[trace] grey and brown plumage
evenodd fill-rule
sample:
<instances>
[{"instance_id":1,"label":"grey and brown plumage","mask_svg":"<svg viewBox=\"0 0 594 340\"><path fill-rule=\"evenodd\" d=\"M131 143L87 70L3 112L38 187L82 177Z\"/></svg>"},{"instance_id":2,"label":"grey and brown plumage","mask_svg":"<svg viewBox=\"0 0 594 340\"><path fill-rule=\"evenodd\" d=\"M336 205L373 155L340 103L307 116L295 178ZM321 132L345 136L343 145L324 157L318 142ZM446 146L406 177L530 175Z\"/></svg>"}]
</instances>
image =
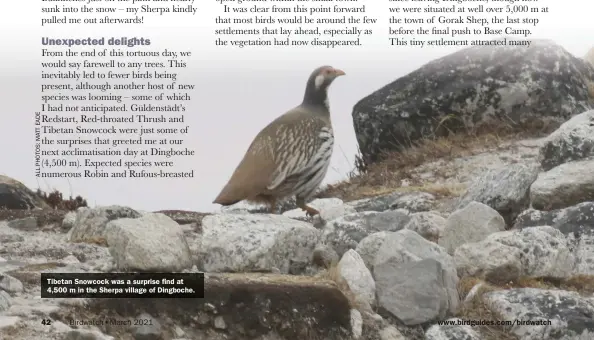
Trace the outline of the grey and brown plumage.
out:
<instances>
[{"instance_id":1,"label":"grey and brown plumage","mask_svg":"<svg viewBox=\"0 0 594 340\"><path fill-rule=\"evenodd\" d=\"M311 216L320 213L315 209L305 204L313 195L327 173L333 151L334 139L329 109L327 89L336 78L346 74L342 71L329 66L321 66L314 70L308 78L302 103L274 120L258 133L228 182L213 203L229 206L244 200L255 203L264 203L270 206L270 212L275 214L277 201L292 196L296 197L297 206Z\"/></svg>"}]
</instances>

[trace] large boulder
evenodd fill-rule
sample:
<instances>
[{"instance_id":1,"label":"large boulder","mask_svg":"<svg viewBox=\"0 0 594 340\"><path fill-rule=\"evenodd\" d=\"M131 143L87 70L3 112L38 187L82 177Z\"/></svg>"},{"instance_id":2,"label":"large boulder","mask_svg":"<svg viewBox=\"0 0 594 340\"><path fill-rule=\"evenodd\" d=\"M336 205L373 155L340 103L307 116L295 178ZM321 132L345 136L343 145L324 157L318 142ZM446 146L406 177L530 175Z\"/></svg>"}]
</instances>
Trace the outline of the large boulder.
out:
<instances>
[{"instance_id":1,"label":"large boulder","mask_svg":"<svg viewBox=\"0 0 594 340\"><path fill-rule=\"evenodd\" d=\"M105 227L105 233L110 252L118 269L125 271L179 271L192 267L192 259L189 248L182 229L179 224L166 215L158 213L144 215L139 218L121 218L108 222Z\"/></svg>"},{"instance_id":2,"label":"large boulder","mask_svg":"<svg viewBox=\"0 0 594 340\"><path fill-rule=\"evenodd\" d=\"M504 219L509 226L520 212L528 208L530 203L529 192L530 186L538 178L539 168L536 164L529 163L527 164L517 163L505 166L501 168L490 169L472 183L464 196L459 200L457 208L461 209L465 207L473 201L482 203L496 210Z\"/></svg>"},{"instance_id":3,"label":"large boulder","mask_svg":"<svg viewBox=\"0 0 594 340\"><path fill-rule=\"evenodd\" d=\"M368 163L380 159L383 151L397 150L428 136L438 136L452 132L475 130L491 126L501 120L512 126L518 124L522 126L543 120L560 124L591 105L593 100L588 91L588 83L594 79L594 69L581 58L577 58L555 43L545 40L533 40L530 46L480 46L467 48L433 61L381 88L356 103L352 113L356 135L364 161Z\"/></svg>"},{"instance_id":4,"label":"large boulder","mask_svg":"<svg viewBox=\"0 0 594 340\"><path fill-rule=\"evenodd\" d=\"M491 292L484 295L485 305L489 307L495 314L500 315L503 320L516 320L508 330L520 339L525 340L592 339L594 335L594 303L591 298L583 297L576 292L557 290L549 290L530 288L521 288Z\"/></svg>"},{"instance_id":5,"label":"large boulder","mask_svg":"<svg viewBox=\"0 0 594 340\"><path fill-rule=\"evenodd\" d=\"M239 274L206 274L205 281L204 298L127 299L117 298L93 299L83 306L69 306L52 314L52 322L62 321L66 323L78 317L84 317L91 320L101 315L109 319L119 320L138 319L138 315L153 315L147 319L153 325L159 322L162 326L164 334L155 334L149 339L171 339L172 325L182 328L186 339L279 339L323 339L328 340L351 339L351 307L348 300L334 282L316 279L305 276L293 276L255 273L251 274L241 273ZM98 330L110 335L116 335L116 339L147 339L147 337L131 337L135 327L113 326L106 322L97 323ZM50 339L48 336L34 339Z\"/></svg>"},{"instance_id":6,"label":"large boulder","mask_svg":"<svg viewBox=\"0 0 594 340\"><path fill-rule=\"evenodd\" d=\"M22 183L8 176L0 175L0 209L24 209L45 208L49 208L48 204L38 195L27 187Z\"/></svg>"},{"instance_id":7,"label":"large boulder","mask_svg":"<svg viewBox=\"0 0 594 340\"><path fill-rule=\"evenodd\" d=\"M594 201L594 161L594 157L585 160L570 162L562 164L546 172L539 174L537 180L531 185L530 192L531 204L533 208L540 210L549 210L565 208L571 206L584 202Z\"/></svg>"},{"instance_id":8,"label":"large boulder","mask_svg":"<svg viewBox=\"0 0 594 340\"><path fill-rule=\"evenodd\" d=\"M569 161L582 160L586 158L594 156L594 110L589 110L571 118L571 119L564 123L555 131L546 138L539 152L539 157L543 170L547 171Z\"/></svg>"},{"instance_id":9,"label":"large boulder","mask_svg":"<svg viewBox=\"0 0 594 340\"><path fill-rule=\"evenodd\" d=\"M418 325L431 321L441 319L455 312L459 304L459 295L457 290L458 278L454 261L445 249L425 239L413 231L406 229L395 232L387 232L385 238L375 254L372 269L375 280L378 307L399 319L406 325ZM371 252L367 251L364 255L369 256Z\"/></svg>"},{"instance_id":10,"label":"large boulder","mask_svg":"<svg viewBox=\"0 0 594 340\"><path fill-rule=\"evenodd\" d=\"M547 225L559 230L566 237L569 244L569 248L572 249L576 260L574 274L594 275L594 202L585 202L574 206L566 208L548 211L542 211L531 209L525 211L519 215L514 225L513 229L520 229L531 228L539 226ZM556 246L555 243L550 246Z\"/></svg>"},{"instance_id":11,"label":"large boulder","mask_svg":"<svg viewBox=\"0 0 594 340\"><path fill-rule=\"evenodd\" d=\"M232 214L224 213L206 216L202 221L202 234L200 238L190 244L190 249L194 251L196 264L207 272L266 272L277 271L294 274L299 273L312 262L314 251L322 233L309 223L293 219L282 215L260 214Z\"/></svg>"}]
</instances>

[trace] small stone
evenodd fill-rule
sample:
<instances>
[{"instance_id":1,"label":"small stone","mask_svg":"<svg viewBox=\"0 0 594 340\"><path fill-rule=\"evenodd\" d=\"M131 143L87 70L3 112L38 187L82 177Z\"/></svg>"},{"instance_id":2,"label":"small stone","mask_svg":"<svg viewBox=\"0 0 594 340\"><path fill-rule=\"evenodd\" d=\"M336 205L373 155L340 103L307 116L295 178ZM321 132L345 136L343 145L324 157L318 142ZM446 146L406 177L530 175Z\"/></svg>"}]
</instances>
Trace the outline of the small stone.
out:
<instances>
[{"instance_id":1,"label":"small stone","mask_svg":"<svg viewBox=\"0 0 594 340\"><path fill-rule=\"evenodd\" d=\"M216 329L220 329L223 330L227 328L224 318L222 316L218 316L214 318L214 326Z\"/></svg>"},{"instance_id":2,"label":"small stone","mask_svg":"<svg viewBox=\"0 0 594 340\"><path fill-rule=\"evenodd\" d=\"M0 289L12 293L18 293L23 292L24 288L22 282L19 280L11 276L6 274L0 273Z\"/></svg>"},{"instance_id":3,"label":"small stone","mask_svg":"<svg viewBox=\"0 0 594 340\"><path fill-rule=\"evenodd\" d=\"M7 310L11 307L12 303L12 299L10 295L6 292L2 290L0 290L0 312L6 311Z\"/></svg>"},{"instance_id":4,"label":"small stone","mask_svg":"<svg viewBox=\"0 0 594 340\"><path fill-rule=\"evenodd\" d=\"M334 249L324 244L320 244L314 249L312 263L320 267L325 268L329 268L333 264L338 263L339 259L340 259L338 255Z\"/></svg>"}]
</instances>

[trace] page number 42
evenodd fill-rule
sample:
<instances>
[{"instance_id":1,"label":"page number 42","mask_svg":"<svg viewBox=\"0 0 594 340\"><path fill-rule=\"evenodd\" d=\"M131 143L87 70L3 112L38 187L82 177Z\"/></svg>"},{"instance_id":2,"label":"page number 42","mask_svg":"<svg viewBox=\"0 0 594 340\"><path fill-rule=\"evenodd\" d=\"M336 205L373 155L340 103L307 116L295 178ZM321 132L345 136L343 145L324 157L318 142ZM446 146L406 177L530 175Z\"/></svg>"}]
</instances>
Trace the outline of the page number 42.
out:
<instances>
[{"instance_id":1,"label":"page number 42","mask_svg":"<svg viewBox=\"0 0 594 340\"><path fill-rule=\"evenodd\" d=\"M52 320L48 319L42 319L41 324L44 325L50 325L52 324Z\"/></svg>"}]
</instances>

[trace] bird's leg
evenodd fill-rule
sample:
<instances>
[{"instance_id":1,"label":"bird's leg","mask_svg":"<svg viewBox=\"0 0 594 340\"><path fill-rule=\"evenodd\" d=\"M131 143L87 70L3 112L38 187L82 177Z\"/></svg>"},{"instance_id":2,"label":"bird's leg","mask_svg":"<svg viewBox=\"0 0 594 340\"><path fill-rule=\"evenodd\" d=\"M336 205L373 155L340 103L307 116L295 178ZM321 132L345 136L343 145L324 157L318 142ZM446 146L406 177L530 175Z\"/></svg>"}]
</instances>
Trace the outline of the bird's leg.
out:
<instances>
[{"instance_id":1,"label":"bird's leg","mask_svg":"<svg viewBox=\"0 0 594 340\"><path fill-rule=\"evenodd\" d=\"M307 213L305 214L310 217L319 214L319 211L307 205L306 204L304 199L302 198L297 198L296 201L297 206Z\"/></svg>"}]
</instances>

